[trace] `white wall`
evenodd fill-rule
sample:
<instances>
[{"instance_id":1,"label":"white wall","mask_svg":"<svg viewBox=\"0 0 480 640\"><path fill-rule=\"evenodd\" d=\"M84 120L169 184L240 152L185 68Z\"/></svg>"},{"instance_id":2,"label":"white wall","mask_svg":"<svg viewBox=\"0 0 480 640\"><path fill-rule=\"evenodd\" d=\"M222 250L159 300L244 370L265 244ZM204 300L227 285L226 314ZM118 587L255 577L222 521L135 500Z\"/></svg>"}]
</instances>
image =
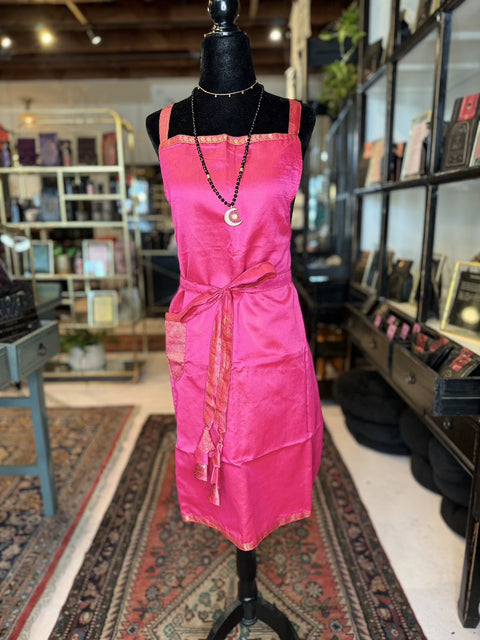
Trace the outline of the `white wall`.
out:
<instances>
[{"instance_id":1,"label":"white wall","mask_svg":"<svg viewBox=\"0 0 480 640\"><path fill-rule=\"evenodd\" d=\"M134 80L77 80L10 82L0 82L0 107L18 108L20 113L24 108L23 99L28 98L32 100L30 110L66 107L70 108L105 107L114 109L123 118L129 121L135 132L136 160L137 164L154 164L157 160L154 151L145 130L145 119L147 115L174 102L189 96L196 83L196 78L153 78ZM281 96L285 96L285 81L283 75L258 77L259 81L264 84L267 91Z\"/></svg>"}]
</instances>

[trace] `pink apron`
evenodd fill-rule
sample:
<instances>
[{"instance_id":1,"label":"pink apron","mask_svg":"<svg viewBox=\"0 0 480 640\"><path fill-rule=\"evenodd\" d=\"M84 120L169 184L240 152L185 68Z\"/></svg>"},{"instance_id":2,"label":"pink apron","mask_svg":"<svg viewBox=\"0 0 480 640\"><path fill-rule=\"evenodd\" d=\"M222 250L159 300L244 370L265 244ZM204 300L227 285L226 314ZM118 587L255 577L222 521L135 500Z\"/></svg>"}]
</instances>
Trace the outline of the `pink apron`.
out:
<instances>
[{"instance_id":1,"label":"pink apron","mask_svg":"<svg viewBox=\"0 0 480 640\"><path fill-rule=\"evenodd\" d=\"M223 216L228 208L218 200L208 184L192 136L180 135L168 139L171 105L161 111L159 157L166 196L171 206L181 273L180 286L166 316L167 349L177 423L176 476L182 519L205 524L219 530L240 549L252 550L276 527L311 515L312 484L320 465L323 425L317 383L297 295L290 274L290 208L299 186L302 168L301 146L298 134L302 105L290 100L289 133L253 134L236 205L241 223L230 227ZM235 137L224 135L198 136L205 160L216 187L227 200L231 197L242 159L247 136Z\"/></svg>"}]
</instances>

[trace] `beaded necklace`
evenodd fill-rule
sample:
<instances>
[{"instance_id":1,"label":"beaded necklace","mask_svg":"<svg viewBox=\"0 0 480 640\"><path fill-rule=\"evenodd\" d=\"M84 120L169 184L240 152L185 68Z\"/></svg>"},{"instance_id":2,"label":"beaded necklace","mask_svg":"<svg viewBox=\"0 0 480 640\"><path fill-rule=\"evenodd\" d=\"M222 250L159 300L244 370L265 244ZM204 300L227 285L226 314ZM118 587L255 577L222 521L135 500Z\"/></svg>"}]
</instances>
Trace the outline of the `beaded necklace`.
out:
<instances>
[{"instance_id":1,"label":"beaded necklace","mask_svg":"<svg viewBox=\"0 0 480 640\"><path fill-rule=\"evenodd\" d=\"M247 158L251 139L254 128L260 108L264 92L264 85L260 85L260 94L259 99L250 129L248 134L244 152L240 168L235 185L233 197L230 203L219 193L212 180L205 161L200 145L197 134L194 104L194 98L195 88L192 92L191 97L191 104L193 131L197 152L209 185L219 200L228 207L224 215L225 222L230 226L237 226L242 223L237 208L234 206L238 196L239 188Z\"/></svg>"},{"instance_id":2,"label":"beaded necklace","mask_svg":"<svg viewBox=\"0 0 480 640\"><path fill-rule=\"evenodd\" d=\"M204 93L215 96L215 98L228 96L229 98L233 95L242 94L242 95L247 91L251 90L252 89L257 85L257 81L256 80L253 84L245 89L240 90L232 92L221 93L215 92L211 92L205 89L199 85L197 85L197 89L198 89Z\"/></svg>"}]
</instances>

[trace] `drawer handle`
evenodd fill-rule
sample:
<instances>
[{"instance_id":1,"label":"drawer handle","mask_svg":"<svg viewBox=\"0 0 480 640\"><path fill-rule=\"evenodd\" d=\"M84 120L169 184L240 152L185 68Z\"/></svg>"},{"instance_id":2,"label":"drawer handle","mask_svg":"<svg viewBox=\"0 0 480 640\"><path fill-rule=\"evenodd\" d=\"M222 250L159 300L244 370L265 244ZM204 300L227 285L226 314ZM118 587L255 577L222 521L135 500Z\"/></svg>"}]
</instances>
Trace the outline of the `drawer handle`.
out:
<instances>
[{"instance_id":1,"label":"drawer handle","mask_svg":"<svg viewBox=\"0 0 480 640\"><path fill-rule=\"evenodd\" d=\"M443 428L446 430L448 430L452 428L453 426L453 422L451 418L447 417L448 418L444 418L443 423Z\"/></svg>"},{"instance_id":2,"label":"drawer handle","mask_svg":"<svg viewBox=\"0 0 480 640\"><path fill-rule=\"evenodd\" d=\"M413 372L409 372L406 376L406 378L405 379L407 384L415 384L416 380L415 373Z\"/></svg>"},{"instance_id":3,"label":"drawer handle","mask_svg":"<svg viewBox=\"0 0 480 640\"><path fill-rule=\"evenodd\" d=\"M39 343L37 351L38 355L43 357L47 353L47 349L45 345L43 343Z\"/></svg>"},{"instance_id":4,"label":"drawer handle","mask_svg":"<svg viewBox=\"0 0 480 640\"><path fill-rule=\"evenodd\" d=\"M377 343L375 339L371 339L369 343L369 347L372 349L376 349L377 347Z\"/></svg>"}]
</instances>

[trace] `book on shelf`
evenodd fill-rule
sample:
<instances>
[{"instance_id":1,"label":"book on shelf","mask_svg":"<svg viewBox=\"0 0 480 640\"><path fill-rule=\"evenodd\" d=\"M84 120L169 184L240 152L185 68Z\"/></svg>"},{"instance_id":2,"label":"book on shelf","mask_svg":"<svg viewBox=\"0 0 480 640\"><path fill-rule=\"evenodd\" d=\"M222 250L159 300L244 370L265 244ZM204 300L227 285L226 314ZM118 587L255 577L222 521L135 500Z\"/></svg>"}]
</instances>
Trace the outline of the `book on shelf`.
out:
<instances>
[{"instance_id":1,"label":"book on shelf","mask_svg":"<svg viewBox=\"0 0 480 640\"><path fill-rule=\"evenodd\" d=\"M449 170L456 169L467 166L471 163L471 154L479 121L480 109L479 93L457 98L455 101L450 122L446 125L444 139L441 167L442 170Z\"/></svg>"},{"instance_id":2,"label":"book on shelf","mask_svg":"<svg viewBox=\"0 0 480 640\"><path fill-rule=\"evenodd\" d=\"M411 127L409 137L405 148L401 171L401 180L411 179L423 175L426 171L426 162L428 155L428 144L430 136L431 110L428 110L412 118Z\"/></svg>"},{"instance_id":3,"label":"book on shelf","mask_svg":"<svg viewBox=\"0 0 480 640\"><path fill-rule=\"evenodd\" d=\"M365 186L366 177L371 157L372 157L373 149L374 144L373 141L365 141L363 145L362 153L359 159L357 173L357 187L361 187Z\"/></svg>"},{"instance_id":4,"label":"book on shelf","mask_svg":"<svg viewBox=\"0 0 480 640\"><path fill-rule=\"evenodd\" d=\"M103 164L109 166L118 165L117 152L117 147L116 136L115 132L111 132L107 133L104 133L102 137L102 150Z\"/></svg>"},{"instance_id":5,"label":"book on shelf","mask_svg":"<svg viewBox=\"0 0 480 640\"><path fill-rule=\"evenodd\" d=\"M371 155L369 160L368 167L365 179L365 186L368 187L382 182L382 167L384 152L384 142L382 138L374 141Z\"/></svg>"},{"instance_id":6,"label":"book on shelf","mask_svg":"<svg viewBox=\"0 0 480 640\"><path fill-rule=\"evenodd\" d=\"M388 180L392 182L396 182L400 180L401 174L402 165L405 152L406 143L404 140L399 142L394 142L392 145L390 160Z\"/></svg>"},{"instance_id":7,"label":"book on shelf","mask_svg":"<svg viewBox=\"0 0 480 640\"><path fill-rule=\"evenodd\" d=\"M36 164L36 157L35 138L17 138L17 149L19 160L20 165L30 166Z\"/></svg>"},{"instance_id":8,"label":"book on shelf","mask_svg":"<svg viewBox=\"0 0 480 640\"><path fill-rule=\"evenodd\" d=\"M96 138L86 137L79 137L77 140L77 149L78 163L86 165L97 165Z\"/></svg>"},{"instance_id":9,"label":"book on shelf","mask_svg":"<svg viewBox=\"0 0 480 640\"><path fill-rule=\"evenodd\" d=\"M60 163L59 144L58 135L55 133L40 133L39 136L40 158L41 165L46 166L58 166Z\"/></svg>"}]
</instances>

